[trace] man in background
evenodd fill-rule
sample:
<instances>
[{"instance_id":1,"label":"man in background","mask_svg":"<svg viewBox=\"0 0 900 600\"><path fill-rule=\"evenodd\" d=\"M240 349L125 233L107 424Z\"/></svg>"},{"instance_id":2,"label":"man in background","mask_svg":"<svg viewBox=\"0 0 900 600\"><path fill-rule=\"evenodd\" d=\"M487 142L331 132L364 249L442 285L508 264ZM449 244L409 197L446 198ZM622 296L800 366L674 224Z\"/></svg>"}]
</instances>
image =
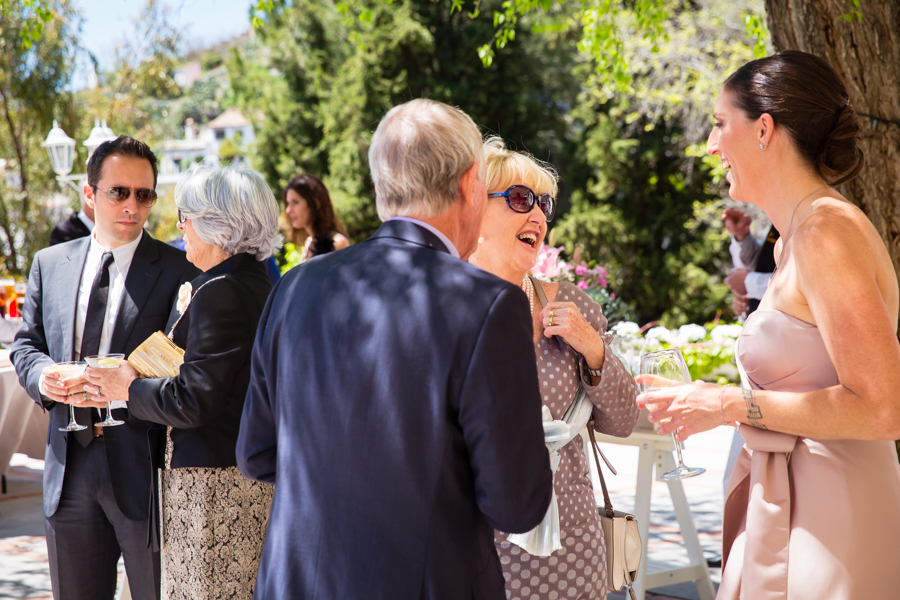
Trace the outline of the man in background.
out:
<instances>
[{"instance_id":1,"label":"man in background","mask_svg":"<svg viewBox=\"0 0 900 600\"><path fill-rule=\"evenodd\" d=\"M767 288L768 283L775 269L774 246L779 237L778 231L771 225L763 240L758 240L750 234L751 216L737 209L725 209L722 218L726 229L731 235L731 243L729 249L734 265L734 271L724 280L733 293L732 308L736 317L747 316L756 310Z\"/></svg>"},{"instance_id":2,"label":"man in background","mask_svg":"<svg viewBox=\"0 0 900 600\"><path fill-rule=\"evenodd\" d=\"M94 227L94 209L86 203L84 195L80 193L81 201L81 209L78 213L73 213L68 219L56 225L50 234L49 245L51 246L90 235Z\"/></svg>"}]
</instances>

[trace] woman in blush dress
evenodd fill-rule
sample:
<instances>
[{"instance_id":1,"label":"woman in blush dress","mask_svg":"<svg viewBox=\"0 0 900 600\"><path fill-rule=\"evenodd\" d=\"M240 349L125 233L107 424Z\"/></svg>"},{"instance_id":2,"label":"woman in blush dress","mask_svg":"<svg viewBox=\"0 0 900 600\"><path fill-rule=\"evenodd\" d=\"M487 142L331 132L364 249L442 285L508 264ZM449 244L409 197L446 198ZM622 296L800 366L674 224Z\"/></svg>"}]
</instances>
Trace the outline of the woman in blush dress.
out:
<instances>
[{"instance_id":1,"label":"woman in blush dress","mask_svg":"<svg viewBox=\"0 0 900 600\"><path fill-rule=\"evenodd\" d=\"M583 385L592 403L596 431L624 438L631 434L639 413L634 401L638 391L629 371L609 349L612 336L606 333L607 321L597 303L571 283L539 283L548 302L544 307L527 273L534 265L554 212L557 187L555 173L529 156L507 150L499 139L493 138L485 142L486 187L489 197L477 249L469 261L502 278L522 286L531 303L535 346L543 403L555 419L561 419L576 395L579 385ZM605 599L607 575L604 540L581 436L575 436L574 440L559 449L560 461L553 479L559 510L561 548L547 557L533 556L508 540L505 532L495 531L495 542L506 581L507 599L560 598Z\"/></svg>"},{"instance_id":2,"label":"woman in blush dress","mask_svg":"<svg viewBox=\"0 0 900 600\"><path fill-rule=\"evenodd\" d=\"M279 244L277 201L260 174L239 166L217 169L200 166L176 186L175 202L179 210L179 229L183 230L188 260L204 272L183 288L169 322L174 342L186 352L178 377L141 378L127 360L117 369L90 369L87 376L94 386L85 388L101 403L110 398L127 400L129 415L168 427L160 484L161 558L162 600L251 600L274 492L273 486L244 478L236 466L236 443L250 376L250 355L259 321L272 285L263 263Z\"/></svg>"},{"instance_id":3,"label":"woman in blush dress","mask_svg":"<svg viewBox=\"0 0 900 600\"><path fill-rule=\"evenodd\" d=\"M283 198L286 214L290 222L289 240L299 248L301 261L323 254L348 247L350 243L341 221L336 215L327 189L321 180L311 175L303 174L295 177L290 181L284 191Z\"/></svg>"},{"instance_id":4,"label":"woman in blush dress","mask_svg":"<svg viewBox=\"0 0 900 600\"><path fill-rule=\"evenodd\" d=\"M775 248L777 267L759 307L747 320L736 351L744 372L746 389L694 383L642 394L638 403L658 405L650 418L661 423L659 433L676 433L679 440L722 424L737 424L746 443L730 480L725 509L723 540L723 575L717 598L813 600L897 597L900 586L900 468L892 441L900 437L900 345L896 336L898 321L898 285L893 265L880 236L864 214L834 188L856 176L863 167L863 155L856 145L862 133L844 84L824 59L793 51L750 62L727 78L714 109L715 126L708 139L708 152L724 162L732 198L761 206L782 235ZM670 385L667 381L641 376L642 382Z\"/></svg>"}]
</instances>

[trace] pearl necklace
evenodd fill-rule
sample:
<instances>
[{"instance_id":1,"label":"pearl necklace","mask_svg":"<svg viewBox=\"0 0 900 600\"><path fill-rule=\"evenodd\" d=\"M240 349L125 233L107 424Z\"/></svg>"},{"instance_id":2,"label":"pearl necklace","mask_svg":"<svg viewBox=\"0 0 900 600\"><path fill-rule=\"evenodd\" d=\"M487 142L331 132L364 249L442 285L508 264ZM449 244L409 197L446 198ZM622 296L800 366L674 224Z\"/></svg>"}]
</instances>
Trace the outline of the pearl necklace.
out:
<instances>
[{"instance_id":1,"label":"pearl necklace","mask_svg":"<svg viewBox=\"0 0 900 600\"><path fill-rule=\"evenodd\" d=\"M534 314L534 289L533 284L528 275L526 274L522 280L521 287L528 297L530 310L530 314Z\"/></svg>"}]
</instances>

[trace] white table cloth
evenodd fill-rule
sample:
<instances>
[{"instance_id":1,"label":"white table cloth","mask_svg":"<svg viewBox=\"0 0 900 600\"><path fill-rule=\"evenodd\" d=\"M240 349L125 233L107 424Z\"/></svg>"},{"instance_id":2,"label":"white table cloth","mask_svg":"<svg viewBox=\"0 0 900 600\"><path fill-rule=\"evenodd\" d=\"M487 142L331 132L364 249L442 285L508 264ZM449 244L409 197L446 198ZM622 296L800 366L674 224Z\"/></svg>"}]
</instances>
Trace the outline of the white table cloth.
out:
<instances>
[{"instance_id":1,"label":"white table cloth","mask_svg":"<svg viewBox=\"0 0 900 600\"><path fill-rule=\"evenodd\" d=\"M25 390L19 385L17 376L13 367L0 367L0 474L5 476L8 472L10 459L14 453L21 453L40 460L44 459L49 419L49 414L44 412L27 394ZM0 361L4 362L6 351L1 351Z\"/></svg>"}]
</instances>

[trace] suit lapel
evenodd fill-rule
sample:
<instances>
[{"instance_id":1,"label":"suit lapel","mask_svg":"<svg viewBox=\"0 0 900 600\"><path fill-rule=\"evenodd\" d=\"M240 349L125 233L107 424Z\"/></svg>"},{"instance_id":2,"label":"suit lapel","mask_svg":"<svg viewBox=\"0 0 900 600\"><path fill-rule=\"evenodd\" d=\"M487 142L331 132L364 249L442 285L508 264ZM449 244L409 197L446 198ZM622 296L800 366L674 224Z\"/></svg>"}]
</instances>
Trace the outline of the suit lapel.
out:
<instances>
[{"instance_id":1,"label":"suit lapel","mask_svg":"<svg viewBox=\"0 0 900 600\"><path fill-rule=\"evenodd\" d=\"M82 274L90 246L90 236L71 245L65 257L56 267L56 272L52 274L52 286L44 289L57 289L56 298L56 314L58 318L63 341L64 361L70 361L74 359L74 336L78 294Z\"/></svg>"},{"instance_id":2,"label":"suit lapel","mask_svg":"<svg viewBox=\"0 0 900 600\"><path fill-rule=\"evenodd\" d=\"M110 342L110 352L117 352L124 347L160 274L160 269L152 263L158 260L159 255L153 239L150 235L144 232L131 263L125 283L125 288L113 333Z\"/></svg>"}]
</instances>

